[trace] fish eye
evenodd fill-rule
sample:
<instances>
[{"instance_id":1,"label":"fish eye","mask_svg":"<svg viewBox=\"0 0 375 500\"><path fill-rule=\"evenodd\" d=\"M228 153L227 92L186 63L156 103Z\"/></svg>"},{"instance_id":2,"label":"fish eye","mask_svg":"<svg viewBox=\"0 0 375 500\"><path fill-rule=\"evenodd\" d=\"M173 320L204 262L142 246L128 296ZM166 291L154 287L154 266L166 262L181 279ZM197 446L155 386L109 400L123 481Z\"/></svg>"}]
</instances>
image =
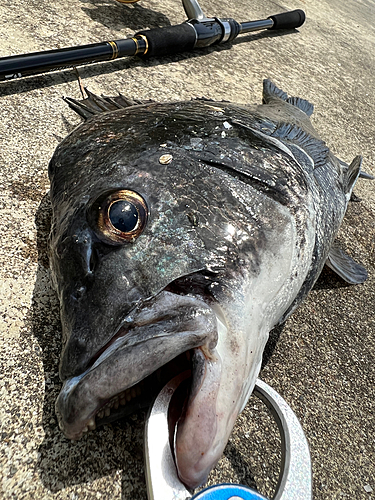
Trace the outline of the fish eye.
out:
<instances>
[{"instance_id":1,"label":"fish eye","mask_svg":"<svg viewBox=\"0 0 375 500\"><path fill-rule=\"evenodd\" d=\"M147 205L142 196L133 191L124 189L113 192L99 198L94 205L93 209L94 213L96 230L108 243L115 244L119 244L136 239L142 232L146 224L148 216L148 210Z\"/></svg>"}]
</instances>

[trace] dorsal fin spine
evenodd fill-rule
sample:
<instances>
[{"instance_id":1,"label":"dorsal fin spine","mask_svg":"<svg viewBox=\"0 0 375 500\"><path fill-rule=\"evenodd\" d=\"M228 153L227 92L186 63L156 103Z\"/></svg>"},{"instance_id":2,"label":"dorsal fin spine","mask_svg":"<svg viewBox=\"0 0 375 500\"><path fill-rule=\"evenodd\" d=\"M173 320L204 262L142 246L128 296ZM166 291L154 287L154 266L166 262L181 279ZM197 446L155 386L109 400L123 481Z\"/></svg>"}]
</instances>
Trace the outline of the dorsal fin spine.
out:
<instances>
[{"instance_id":1,"label":"dorsal fin spine","mask_svg":"<svg viewBox=\"0 0 375 500\"><path fill-rule=\"evenodd\" d=\"M271 80L267 79L263 80L263 101L264 103L268 103L271 99L277 97L285 101L287 100L288 96L285 92L278 88Z\"/></svg>"},{"instance_id":2,"label":"dorsal fin spine","mask_svg":"<svg viewBox=\"0 0 375 500\"><path fill-rule=\"evenodd\" d=\"M298 97L287 97L287 102L297 107L303 111L304 111L306 115L310 117L313 114L314 108L313 104L306 100Z\"/></svg>"},{"instance_id":3,"label":"dorsal fin spine","mask_svg":"<svg viewBox=\"0 0 375 500\"><path fill-rule=\"evenodd\" d=\"M298 126L294 124L286 123L280 123L271 135L279 139L301 146L312 159L314 162L314 168L324 165L327 161L329 153L329 149L326 145L325 142L320 139L314 137Z\"/></svg>"},{"instance_id":4,"label":"dorsal fin spine","mask_svg":"<svg viewBox=\"0 0 375 500\"><path fill-rule=\"evenodd\" d=\"M70 108L86 120L91 118L92 116L107 112L114 111L120 109L155 102L151 100L143 101L129 99L120 94L114 97L100 96L97 95L85 88L86 93L88 97L79 101L73 98L65 97L64 99L68 104Z\"/></svg>"},{"instance_id":5,"label":"dorsal fin spine","mask_svg":"<svg viewBox=\"0 0 375 500\"><path fill-rule=\"evenodd\" d=\"M268 104L273 98L278 98L295 106L301 110L301 111L305 112L307 116L311 116L315 107L308 101L304 99L297 97L289 97L285 92L280 89L272 82L267 79L263 81L263 103Z\"/></svg>"}]
</instances>

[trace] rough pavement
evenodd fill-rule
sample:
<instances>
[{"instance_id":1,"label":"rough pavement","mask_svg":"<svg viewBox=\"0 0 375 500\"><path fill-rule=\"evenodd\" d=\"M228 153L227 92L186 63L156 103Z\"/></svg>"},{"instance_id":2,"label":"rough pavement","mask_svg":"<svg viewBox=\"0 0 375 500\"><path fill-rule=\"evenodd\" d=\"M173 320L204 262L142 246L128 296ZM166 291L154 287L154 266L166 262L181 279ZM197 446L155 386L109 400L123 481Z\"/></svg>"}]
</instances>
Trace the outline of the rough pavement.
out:
<instances>
[{"instance_id":1,"label":"rough pavement","mask_svg":"<svg viewBox=\"0 0 375 500\"><path fill-rule=\"evenodd\" d=\"M75 70L67 70L0 84L0 162L1 288L0 469L1 480L0 499L102 499L146 500L143 470L143 414L106 427L74 443L63 438L54 415L54 402L60 387L57 371L60 348L60 329L57 300L51 287L46 249L50 215L47 164L58 142L79 122L60 97L64 95L80 98ZM268 77L288 93L308 99L315 104L314 124L333 151L347 162L362 153L365 170L375 175L375 92L375 2L371 0L305 0L224 2L201 0L204 13L241 21L259 19L284 11L302 7L308 15L304 27L287 33L256 33L240 37L230 46L144 62L133 58L78 68L84 85L94 92L109 95L120 91L129 97L160 100L183 99L199 96L249 103L261 102L262 79ZM349 288L327 270L301 308L271 338L261 377L283 395L299 417L310 445L313 467L315 500L375 499L375 493L366 491L368 484L375 490L374 354L375 350L375 183L360 180L355 191L362 201L350 205L340 236L343 246L369 270L369 280L363 285ZM178 0L143 0L131 7L109 0L28 0L2 0L0 7L0 56L123 38L140 29L183 22L185 14ZM257 486L262 493L271 495L276 483L279 452L276 428L258 401L252 398L242 415L220 463L211 476L211 481L237 481Z\"/></svg>"}]
</instances>

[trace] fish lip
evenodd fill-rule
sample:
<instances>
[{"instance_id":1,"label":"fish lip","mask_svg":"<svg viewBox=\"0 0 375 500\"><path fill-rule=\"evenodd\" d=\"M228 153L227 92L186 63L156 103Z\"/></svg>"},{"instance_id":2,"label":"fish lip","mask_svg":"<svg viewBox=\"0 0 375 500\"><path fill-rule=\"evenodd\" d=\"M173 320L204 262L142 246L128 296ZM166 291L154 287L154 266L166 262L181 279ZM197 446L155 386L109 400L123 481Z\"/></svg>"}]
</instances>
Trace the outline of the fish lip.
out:
<instances>
[{"instance_id":1,"label":"fish lip","mask_svg":"<svg viewBox=\"0 0 375 500\"><path fill-rule=\"evenodd\" d=\"M56 412L58 419L60 428L68 439L76 440L81 438L83 433L87 431L87 425L96 427L96 423L95 419L102 410L108 408L112 401L123 394L126 390L136 388L150 376L154 375L156 370L154 370L138 381L134 384L125 384L121 391L114 391L111 397L99 403L86 415L84 419L80 419L71 400L76 389L89 377L111 360L120 350L124 341L126 344L127 336L134 323L132 320L136 309L141 309L149 302L146 301L131 310L124 319L111 340L92 357L89 365L83 373L65 380L63 387L56 401ZM192 348L188 348L167 362L162 364L159 368L168 370L168 365L177 359L181 360L181 356L188 357ZM215 324L216 336L213 343L211 338L210 347L204 344L194 345L192 349L203 348L206 354L216 345L217 339L217 329ZM160 318L158 316L143 322L142 327L147 329L159 323ZM148 402L147 407L151 403L153 398L161 389L164 384L173 376L180 372L173 372L170 376L162 382ZM190 300L204 302L207 308L209 308L216 320L216 316L209 305L199 297L195 297L190 296ZM116 418L108 419L103 418L97 425L104 424ZM166 293L182 297L181 295L168 291ZM186 370L186 364L182 363L182 371ZM157 296L166 291L162 290ZM147 338L145 342L151 339Z\"/></svg>"},{"instance_id":2,"label":"fish lip","mask_svg":"<svg viewBox=\"0 0 375 500\"><path fill-rule=\"evenodd\" d=\"M191 375L190 359L192 355L189 349L171 361L180 365L179 371L169 371L168 367L169 363L160 368L167 370L170 376L160 375L161 382L159 382L146 393L140 401L136 401L134 406L132 402L124 407L120 407L120 410L111 410L110 416L101 418L96 424L95 428L107 424L125 417L133 413L138 410L149 408L160 391L169 380L175 376L183 372L190 372L186 379L187 381ZM86 418L86 422L80 425L79 430L70 429L64 422L62 414L59 407L59 400L63 391L63 388L56 402L55 409L60 429L68 439L75 440L80 440L87 430L87 425L90 420L95 419L100 412L106 409L110 403L119 396L116 394L106 403L99 407ZM147 383L147 379L154 377L155 371L139 383L126 389L127 390L133 389L141 384ZM81 377L73 377L68 381L72 382L72 380ZM68 393L63 396L68 398Z\"/></svg>"}]
</instances>

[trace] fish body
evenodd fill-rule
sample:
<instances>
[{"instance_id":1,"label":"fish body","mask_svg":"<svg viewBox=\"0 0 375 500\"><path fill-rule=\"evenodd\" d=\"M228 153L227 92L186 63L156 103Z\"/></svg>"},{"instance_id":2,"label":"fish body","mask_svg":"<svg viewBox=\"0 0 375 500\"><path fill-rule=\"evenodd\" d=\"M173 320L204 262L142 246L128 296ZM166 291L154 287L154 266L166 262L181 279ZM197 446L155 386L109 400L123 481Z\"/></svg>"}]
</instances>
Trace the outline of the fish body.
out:
<instances>
[{"instance_id":1,"label":"fish body","mask_svg":"<svg viewBox=\"0 0 375 500\"><path fill-rule=\"evenodd\" d=\"M87 119L58 146L49 166L53 220L50 239L52 275L60 301L64 345L59 372L64 384L56 404L60 426L68 438L76 439L89 429L149 404L161 386L177 372L186 369L191 371L188 391L175 413L174 452L180 479L191 488L201 485L222 454L237 416L251 395L261 365L262 355L270 330L293 312L315 283L326 261L346 279L361 283L366 277L365 270L333 245L361 166L359 156L349 166L332 155L311 125L312 105L302 99L289 97L268 80L264 82L263 105L246 106L203 100L169 103L130 103L122 97L102 99L92 95L83 104L70 99L70 105Z\"/></svg>"}]
</instances>

